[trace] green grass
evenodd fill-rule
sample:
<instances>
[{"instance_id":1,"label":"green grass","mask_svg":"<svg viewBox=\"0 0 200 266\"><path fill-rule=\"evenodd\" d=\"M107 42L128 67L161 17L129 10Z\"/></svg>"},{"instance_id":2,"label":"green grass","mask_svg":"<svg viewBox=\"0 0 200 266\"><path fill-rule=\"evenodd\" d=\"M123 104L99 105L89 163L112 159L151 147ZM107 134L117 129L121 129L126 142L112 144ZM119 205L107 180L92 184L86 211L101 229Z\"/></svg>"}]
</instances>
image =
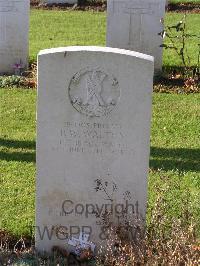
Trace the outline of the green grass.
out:
<instances>
[{"instance_id":1,"label":"green grass","mask_svg":"<svg viewBox=\"0 0 200 266\"><path fill-rule=\"evenodd\" d=\"M149 203L151 207L154 203L157 195L154 187L156 186L161 189L165 189L169 186L164 196L167 203L167 213L171 216L177 215L178 218L182 215L181 213L186 205L186 201L189 201L190 210L196 218L196 222L200 220L200 210L198 206L198 194L200 190L200 140L199 136L200 128L198 121L200 118L200 95L176 95L154 94L153 103L153 112L151 138L151 147L150 168L153 170L150 172L149 185Z\"/></svg>"},{"instance_id":2,"label":"green grass","mask_svg":"<svg viewBox=\"0 0 200 266\"><path fill-rule=\"evenodd\" d=\"M30 59L35 61L38 52L43 49L62 46L81 45L96 45L105 46L106 42L106 13L74 11L58 11L36 10L32 9L31 13L30 36ZM164 50L164 66L180 66L181 62L174 51ZM198 34L198 27L200 20L198 14L190 14L187 19L188 23L187 25L189 34ZM191 59L191 64L194 65L197 63L198 48L196 39L191 39L188 49ZM168 13L166 16L166 25L175 25L183 18L183 14Z\"/></svg>"},{"instance_id":3,"label":"green grass","mask_svg":"<svg viewBox=\"0 0 200 266\"><path fill-rule=\"evenodd\" d=\"M34 204L35 182L35 105L36 93L28 90L0 90L1 122L1 136L0 141L1 145L0 160L1 158L0 189L0 197L1 201L0 206L0 224L3 228L7 228L13 232L19 234L23 232L28 233L30 223L33 222L34 216Z\"/></svg>"},{"instance_id":4,"label":"green grass","mask_svg":"<svg viewBox=\"0 0 200 266\"><path fill-rule=\"evenodd\" d=\"M105 46L106 26L106 20L105 13L90 12L74 11L55 11L31 10L30 33L30 58L36 61L36 56L39 50L54 47L64 46L83 45L100 45Z\"/></svg>"},{"instance_id":5,"label":"green grass","mask_svg":"<svg viewBox=\"0 0 200 266\"><path fill-rule=\"evenodd\" d=\"M200 0L170 0L169 3L193 3L197 4L198 3L199 5L200 1Z\"/></svg>"},{"instance_id":6,"label":"green grass","mask_svg":"<svg viewBox=\"0 0 200 266\"><path fill-rule=\"evenodd\" d=\"M156 195L154 188L155 184L162 188L170 185L169 193L165 195L169 205L168 214L180 216L181 206L188 197L187 195L188 189L191 194L191 211L197 216L197 203L196 199L200 186L200 170L199 153L200 141L199 137L200 127L198 120L200 112L200 95L188 95L154 94L151 142L151 148L149 184L149 200L150 206L154 203ZM0 89L1 109L1 142L0 157L1 161L0 190L1 199L0 204L0 219L2 228L6 228L15 234L29 233L29 226L34 223L35 178L35 129L36 125L35 120L35 110L36 92L31 90L15 89Z\"/></svg>"}]
</instances>

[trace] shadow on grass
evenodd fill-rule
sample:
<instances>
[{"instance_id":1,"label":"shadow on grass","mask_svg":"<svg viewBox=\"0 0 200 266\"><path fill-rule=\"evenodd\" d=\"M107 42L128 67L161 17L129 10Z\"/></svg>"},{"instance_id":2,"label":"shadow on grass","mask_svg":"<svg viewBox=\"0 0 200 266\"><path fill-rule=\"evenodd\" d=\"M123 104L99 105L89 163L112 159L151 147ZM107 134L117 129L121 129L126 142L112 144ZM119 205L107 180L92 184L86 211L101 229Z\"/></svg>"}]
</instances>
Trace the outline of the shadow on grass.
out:
<instances>
[{"instance_id":1,"label":"shadow on grass","mask_svg":"<svg viewBox=\"0 0 200 266\"><path fill-rule=\"evenodd\" d=\"M165 148L151 147L150 166L150 168L155 169L173 170L186 171L196 171L196 172L200 171L200 149L179 148Z\"/></svg>"},{"instance_id":2,"label":"shadow on grass","mask_svg":"<svg viewBox=\"0 0 200 266\"><path fill-rule=\"evenodd\" d=\"M35 164L36 158L36 152L35 154L36 145L35 141L20 141L16 140L0 139L0 147L5 147L7 150L0 151L0 160L12 161L29 162L34 162ZM22 151L9 151L9 148L14 149L22 149Z\"/></svg>"},{"instance_id":3,"label":"shadow on grass","mask_svg":"<svg viewBox=\"0 0 200 266\"><path fill-rule=\"evenodd\" d=\"M200 149L178 148L170 149L172 148L167 148L151 147L150 168L157 170L158 169L169 170L190 171L200 171ZM26 150L21 152L16 151L12 152L2 151L0 153L0 160L12 161L31 162L35 162L35 147L36 145L35 141L26 141L8 140L0 139L0 146L6 147L7 149L11 148L18 149L22 149ZM34 150L34 151L30 151L30 149Z\"/></svg>"},{"instance_id":4,"label":"shadow on grass","mask_svg":"<svg viewBox=\"0 0 200 266\"><path fill-rule=\"evenodd\" d=\"M16 148L27 149L35 149L36 145L36 142L34 141L22 141L14 140L4 139L0 138L0 146L3 146L8 148L11 147L9 148L14 148L18 149Z\"/></svg>"},{"instance_id":5,"label":"shadow on grass","mask_svg":"<svg viewBox=\"0 0 200 266\"><path fill-rule=\"evenodd\" d=\"M36 153L34 152L10 152L12 153L8 152L0 152L0 160L12 161L27 162L34 162L35 164L36 160Z\"/></svg>"}]
</instances>

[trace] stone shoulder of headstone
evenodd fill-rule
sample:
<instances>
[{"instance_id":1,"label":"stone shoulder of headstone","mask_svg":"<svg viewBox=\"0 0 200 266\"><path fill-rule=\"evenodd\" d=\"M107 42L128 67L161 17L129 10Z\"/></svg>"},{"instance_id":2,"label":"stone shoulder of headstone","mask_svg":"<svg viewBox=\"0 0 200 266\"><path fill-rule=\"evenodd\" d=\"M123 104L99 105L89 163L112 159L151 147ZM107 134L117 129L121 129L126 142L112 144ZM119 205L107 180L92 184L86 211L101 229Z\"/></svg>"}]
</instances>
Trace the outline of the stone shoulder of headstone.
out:
<instances>
[{"instance_id":1,"label":"stone shoulder of headstone","mask_svg":"<svg viewBox=\"0 0 200 266\"><path fill-rule=\"evenodd\" d=\"M36 155L37 167L36 202L36 248L41 251L50 251L53 246L58 246L79 252L79 248L89 247L98 249L100 244L104 239L102 228L106 221L120 222L126 216L127 222L137 216L144 222L146 213L147 197L147 178L149 166L150 138L150 127L151 115L154 62L153 57L133 51L104 47L64 47L40 51L38 58L38 91L37 124L37 151Z\"/></svg>"}]
</instances>

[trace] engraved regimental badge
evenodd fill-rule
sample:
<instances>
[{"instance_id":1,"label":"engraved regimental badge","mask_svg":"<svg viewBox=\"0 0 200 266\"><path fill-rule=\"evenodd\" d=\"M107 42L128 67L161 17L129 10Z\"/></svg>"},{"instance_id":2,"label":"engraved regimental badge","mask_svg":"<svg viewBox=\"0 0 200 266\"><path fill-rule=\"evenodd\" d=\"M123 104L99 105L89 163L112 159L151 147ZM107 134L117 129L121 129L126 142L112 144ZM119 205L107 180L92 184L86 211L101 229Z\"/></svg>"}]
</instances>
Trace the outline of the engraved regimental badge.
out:
<instances>
[{"instance_id":1,"label":"engraved regimental badge","mask_svg":"<svg viewBox=\"0 0 200 266\"><path fill-rule=\"evenodd\" d=\"M119 84L116 78L109 74L104 70L100 68L85 68L75 74L72 78L70 82L69 89L69 97L72 104L75 109L79 112L87 115L92 117L96 116L97 117L101 116L106 115L111 112L113 108L117 105L120 97L120 93Z\"/></svg>"}]
</instances>

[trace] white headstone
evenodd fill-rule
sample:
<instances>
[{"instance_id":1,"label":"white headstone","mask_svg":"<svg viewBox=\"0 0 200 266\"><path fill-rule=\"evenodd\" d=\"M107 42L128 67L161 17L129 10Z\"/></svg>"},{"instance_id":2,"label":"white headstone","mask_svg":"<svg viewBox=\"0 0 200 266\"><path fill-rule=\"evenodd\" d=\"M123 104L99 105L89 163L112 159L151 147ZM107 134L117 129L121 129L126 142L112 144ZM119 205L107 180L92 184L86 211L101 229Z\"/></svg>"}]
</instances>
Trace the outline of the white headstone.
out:
<instances>
[{"instance_id":1,"label":"white headstone","mask_svg":"<svg viewBox=\"0 0 200 266\"><path fill-rule=\"evenodd\" d=\"M162 43L162 38L158 35L163 29L163 23L161 23L161 18L163 18L165 14L165 10L166 0L109 0L107 10L107 46L121 48L136 51L154 56L155 58L155 71L159 73L162 69L162 49L160 46Z\"/></svg>"},{"instance_id":2,"label":"white headstone","mask_svg":"<svg viewBox=\"0 0 200 266\"><path fill-rule=\"evenodd\" d=\"M25 69L27 67L28 57L28 42L29 22L29 18L30 0L0 0L0 74L7 73L11 74L15 72L15 68L21 67Z\"/></svg>"},{"instance_id":3,"label":"white headstone","mask_svg":"<svg viewBox=\"0 0 200 266\"><path fill-rule=\"evenodd\" d=\"M130 51L119 49L99 47L68 47L41 51L38 58L38 98L37 121L37 166L36 217L36 247L40 250L50 250L53 245L58 245L68 248L78 244L83 246L92 241L92 248L103 239L101 232L105 217L112 208L114 212L108 216L110 220L123 219L125 212L129 216L138 215L141 219L145 219L147 195L147 179L149 160L151 105L151 101L153 78L153 57Z\"/></svg>"}]
</instances>

